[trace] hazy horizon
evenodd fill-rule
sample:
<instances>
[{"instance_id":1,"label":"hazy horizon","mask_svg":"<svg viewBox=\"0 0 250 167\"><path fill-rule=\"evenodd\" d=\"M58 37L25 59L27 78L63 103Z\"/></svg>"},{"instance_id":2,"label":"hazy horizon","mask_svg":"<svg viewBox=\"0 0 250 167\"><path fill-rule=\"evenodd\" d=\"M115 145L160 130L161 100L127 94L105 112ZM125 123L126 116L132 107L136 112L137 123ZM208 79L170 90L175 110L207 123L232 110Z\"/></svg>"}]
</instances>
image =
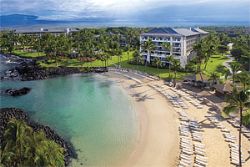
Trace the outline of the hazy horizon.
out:
<instances>
[{"instance_id":1,"label":"hazy horizon","mask_svg":"<svg viewBox=\"0 0 250 167\"><path fill-rule=\"evenodd\" d=\"M15 27L20 25L14 23L18 21L8 22L12 20L7 18L7 25L5 19L6 15L18 14L35 16L23 18L24 22L22 26L60 24L64 26L72 25L89 26L152 26L202 26L213 25L226 26L239 25L250 26L250 7L249 0L242 0L237 2L233 0L192 0L174 0L176 1L168 0L110 0L106 1L96 0L73 0L69 1L57 0L43 0L39 1L23 0L1 0L1 9L0 13L1 17L1 27ZM19 19L20 24L23 21Z\"/></svg>"}]
</instances>

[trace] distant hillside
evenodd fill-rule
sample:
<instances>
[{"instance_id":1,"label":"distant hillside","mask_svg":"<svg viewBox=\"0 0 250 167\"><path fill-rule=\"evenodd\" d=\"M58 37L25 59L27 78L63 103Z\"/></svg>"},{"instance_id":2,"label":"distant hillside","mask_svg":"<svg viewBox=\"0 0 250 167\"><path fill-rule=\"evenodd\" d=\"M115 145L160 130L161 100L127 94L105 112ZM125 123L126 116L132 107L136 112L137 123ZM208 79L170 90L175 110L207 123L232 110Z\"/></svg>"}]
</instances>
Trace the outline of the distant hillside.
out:
<instances>
[{"instance_id":1,"label":"distant hillside","mask_svg":"<svg viewBox=\"0 0 250 167\"><path fill-rule=\"evenodd\" d=\"M9 27L26 26L40 24L46 24L57 23L61 23L58 21L54 21L40 20L39 21L38 16L30 15L16 14L12 14L10 15L4 15L0 16L0 27Z\"/></svg>"},{"instance_id":2,"label":"distant hillside","mask_svg":"<svg viewBox=\"0 0 250 167\"><path fill-rule=\"evenodd\" d=\"M109 18L83 18L76 20L41 20L37 17L39 16L30 15L16 14L13 14L9 15L1 15L0 18L0 28L9 28L22 27L38 25L47 25L45 26L52 25L66 25L68 26L74 24L82 24L80 25L90 24L95 25L95 23L107 23L107 22L111 23L113 20Z\"/></svg>"}]
</instances>

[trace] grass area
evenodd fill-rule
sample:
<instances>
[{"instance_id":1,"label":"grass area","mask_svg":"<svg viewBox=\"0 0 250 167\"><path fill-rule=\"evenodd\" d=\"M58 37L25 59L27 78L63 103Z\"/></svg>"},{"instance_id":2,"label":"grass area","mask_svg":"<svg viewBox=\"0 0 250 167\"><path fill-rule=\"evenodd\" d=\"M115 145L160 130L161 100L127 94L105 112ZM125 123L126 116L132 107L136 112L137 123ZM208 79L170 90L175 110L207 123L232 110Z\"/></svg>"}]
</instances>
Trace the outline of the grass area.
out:
<instances>
[{"instance_id":1,"label":"grass area","mask_svg":"<svg viewBox=\"0 0 250 167\"><path fill-rule=\"evenodd\" d=\"M121 67L131 69L140 71L148 73L153 75L158 76L163 79L168 77L169 75L168 69L158 69L154 67L151 67L139 65L134 65L127 63L134 57L132 56L133 52L123 52L122 55L121 63ZM81 62L77 59L61 58L57 60L57 62L53 61L50 63L46 63L41 61L39 62L40 66L45 67L55 67L59 66L74 67L104 67L105 65L104 61L98 60L91 62ZM119 61L119 56L112 56L107 62L107 66L113 66L118 65ZM177 72L177 79L180 79L185 76L189 74L190 73L181 72ZM170 73L173 75L173 72Z\"/></svg>"},{"instance_id":2,"label":"grass area","mask_svg":"<svg viewBox=\"0 0 250 167\"><path fill-rule=\"evenodd\" d=\"M49 62L41 62L43 61L37 62L43 67L55 67L59 66L74 67L104 67L105 65L104 61L98 60L96 60L92 62L81 62L77 59L71 59L64 57L60 58L59 57L57 61L54 60L48 63ZM121 67L140 71L148 73L157 76L164 79L169 77L169 74L168 69L158 69L154 67L151 67L139 65L135 65L129 64L129 60L133 58L132 54L134 53L132 52L123 52L122 55L121 63ZM210 76L211 73L216 72L218 67L222 65L227 59L227 57L226 56L218 55L214 55L209 59L206 70L204 73L205 74L204 78L208 78L205 76ZM107 66L113 66L118 65L119 61L119 56L112 56L107 62ZM182 72L177 72L177 79L181 79L185 76L190 75L190 73ZM202 67L203 69L205 65L203 63ZM172 71L171 73L173 75L174 75Z\"/></svg>"},{"instance_id":3,"label":"grass area","mask_svg":"<svg viewBox=\"0 0 250 167\"><path fill-rule=\"evenodd\" d=\"M210 75L215 72L216 72L220 73L217 71L218 67L219 67L227 60L229 59L227 57L223 55L224 56L220 55L214 55L210 57L208 63L207 62L207 67L205 71L203 72L207 75ZM204 68L205 64L204 65L203 63L202 68Z\"/></svg>"},{"instance_id":4,"label":"grass area","mask_svg":"<svg viewBox=\"0 0 250 167\"><path fill-rule=\"evenodd\" d=\"M41 52L31 52L19 50L15 50L12 52L16 55L20 56L21 57L28 58L32 58L41 57L45 56L45 53Z\"/></svg>"}]
</instances>

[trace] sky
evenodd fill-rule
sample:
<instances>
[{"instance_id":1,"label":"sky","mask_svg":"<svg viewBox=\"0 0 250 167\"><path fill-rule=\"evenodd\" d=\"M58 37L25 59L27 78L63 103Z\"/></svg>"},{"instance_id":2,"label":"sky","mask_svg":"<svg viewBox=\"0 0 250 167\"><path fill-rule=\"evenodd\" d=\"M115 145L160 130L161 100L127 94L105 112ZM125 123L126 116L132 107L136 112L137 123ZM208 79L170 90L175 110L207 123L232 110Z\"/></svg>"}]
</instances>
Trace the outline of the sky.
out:
<instances>
[{"instance_id":1,"label":"sky","mask_svg":"<svg viewBox=\"0 0 250 167\"><path fill-rule=\"evenodd\" d=\"M108 18L116 20L143 20L141 19L150 20L178 20L185 19L194 20L198 19L217 20L235 20L250 21L250 0L0 0L0 15L19 14L36 15L39 19L48 20L82 20L88 18Z\"/></svg>"}]
</instances>

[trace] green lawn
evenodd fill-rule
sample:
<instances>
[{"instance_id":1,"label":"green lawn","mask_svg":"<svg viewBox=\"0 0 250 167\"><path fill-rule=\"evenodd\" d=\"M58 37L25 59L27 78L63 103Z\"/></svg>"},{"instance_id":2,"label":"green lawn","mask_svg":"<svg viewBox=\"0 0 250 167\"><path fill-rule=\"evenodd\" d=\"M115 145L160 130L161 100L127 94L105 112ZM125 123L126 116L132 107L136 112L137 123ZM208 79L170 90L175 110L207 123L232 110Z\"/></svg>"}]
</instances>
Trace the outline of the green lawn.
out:
<instances>
[{"instance_id":1,"label":"green lawn","mask_svg":"<svg viewBox=\"0 0 250 167\"><path fill-rule=\"evenodd\" d=\"M31 52L19 50L15 50L12 52L16 55L21 56L19 57L29 58L33 58L45 56L45 53L41 52Z\"/></svg>"},{"instance_id":2,"label":"green lawn","mask_svg":"<svg viewBox=\"0 0 250 167\"><path fill-rule=\"evenodd\" d=\"M168 77L169 75L168 69L158 69L154 67L150 67L139 65L133 65L128 63L129 60L133 58L132 54L134 53L132 52L123 52L122 55L121 63L121 67L125 68L132 69L148 73L153 75L158 76L163 79ZM50 63L39 61L41 62L37 62L43 67L55 67L59 66L74 67L103 67L105 66L104 61L98 60L91 62L81 62L77 59L62 58L58 58L58 59L55 63L55 60ZM227 59L226 56L219 55L215 55L210 58L208 62L206 71L203 72L206 76L210 76L211 73L216 72L217 68L223 64ZM113 66L118 65L119 60L119 56L112 56L107 62L107 66ZM190 75L190 73L181 72L177 72L177 78L180 79L184 77L185 76ZM203 63L202 68L204 68L204 64ZM170 73L173 75L173 72ZM205 76L203 77L206 78Z\"/></svg>"},{"instance_id":3,"label":"green lawn","mask_svg":"<svg viewBox=\"0 0 250 167\"><path fill-rule=\"evenodd\" d=\"M132 57L133 52L123 52L122 55L121 63L121 67L126 68L132 69L148 73L163 78L163 79L168 77L169 75L168 69L158 69L154 67L150 67L139 65L133 65L128 63L129 60L133 58ZM46 63L41 61L39 62L40 66L45 67L55 67L59 66L74 67L103 67L105 66L104 61L98 60L97 60L93 62L80 62L79 60L75 59L63 58L61 58L57 60L57 63L53 62L54 63ZM118 65L119 59L119 57L117 56L112 56L107 62L107 66L113 66ZM177 72L177 78L180 79L184 76L188 75L188 73L181 72Z\"/></svg>"},{"instance_id":4,"label":"green lawn","mask_svg":"<svg viewBox=\"0 0 250 167\"><path fill-rule=\"evenodd\" d=\"M218 72L217 69L219 66L223 65L223 63L227 60L229 59L225 56L219 55L212 55L214 56L210 57L209 62L208 60L206 71L203 72L207 75L213 74L211 73L215 72ZM202 67L203 69L205 65L203 63Z\"/></svg>"}]
</instances>

